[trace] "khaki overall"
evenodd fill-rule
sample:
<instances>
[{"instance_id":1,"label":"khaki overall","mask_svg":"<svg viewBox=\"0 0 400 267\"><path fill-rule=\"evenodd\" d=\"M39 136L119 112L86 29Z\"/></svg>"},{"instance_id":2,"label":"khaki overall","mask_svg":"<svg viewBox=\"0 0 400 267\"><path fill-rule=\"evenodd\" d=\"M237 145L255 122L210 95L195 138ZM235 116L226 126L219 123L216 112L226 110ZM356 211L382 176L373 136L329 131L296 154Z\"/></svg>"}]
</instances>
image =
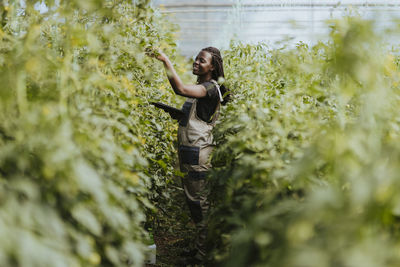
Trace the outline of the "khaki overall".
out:
<instances>
[{"instance_id":1,"label":"khaki overall","mask_svg":"<svg viewBox=\"0 0 400 267\"><path fill-rule=\"evenodd\" d=\"M198 100L194 98L188 98L181 110L186 114L185 118L181 119L179 123L178 134L178 147L180 167L181 171L185 173L183 181L183 185L187 201L192 218L195 222L198 233L196 240L196 248L202 257L206 254L204 248L207 232L207 226L204 217L208 210L209 206L206 191L206 181L205 179L207 171L211 168L210 155L215 145L213 139L212 130L219 115L220 103L217 106L211 122L208 123L197 117L196 109ZM216 85L221 100L222 102L222 96L218 85L214 80L210 80Z\"/></svg>"}]
</instances>

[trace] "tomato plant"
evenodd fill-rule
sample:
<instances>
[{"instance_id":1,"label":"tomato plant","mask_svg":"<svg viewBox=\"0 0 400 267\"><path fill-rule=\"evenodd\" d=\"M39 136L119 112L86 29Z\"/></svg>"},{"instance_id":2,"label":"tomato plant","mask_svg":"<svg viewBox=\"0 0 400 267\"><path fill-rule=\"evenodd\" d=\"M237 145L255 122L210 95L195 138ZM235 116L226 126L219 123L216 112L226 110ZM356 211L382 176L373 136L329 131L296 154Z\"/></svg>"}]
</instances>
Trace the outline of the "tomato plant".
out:
<instances>
[{"instance_id":1,"label":"tomato plant","mask_svg":"<svg viewBox=\"0 0 400 267\"><path fill-rule=\"evenodd\" d=\"M210 244L215 265L228 266L398 266L400 259L395 251L399 248L398 237L398 193L393 189L398 187L399 125L397 110L399 95L398 80L399 76L395 56L383 46L382 36L375 32L372 21L363 21L355 16L331 22L332 29L329 41L311 46L300 43L294 48L270 49L263 45L248 45L232 43L231 48L224 54L227 68L227 80L235 95L234 100L224 111L222 121L216 129L215 135L218 141L217 149L213 156L214 172L210 180L213 211L210 216Z\"/></svg>"},{"instance_id":2,"label":"tomato plant","mask_svg":"<svg viewBox=\"0 0 400 267\"><path fill-rule=\"evenodd\" d=\"M174 174L173 165L175 161L173 144L174 124L166 115L153 109L148 102L158 100L175 103L176 99L166 89L166 78L158 63L144 54L145 46L160 47L178 59L174 37L174 26L150 8L147 1L94 1L3 1L0 5L1 22L0 29L0 79L2 86L0 90L0 144L1 236L4 241L0 246L0 266L142 266L147 236L144 226L147 214L154 210L153 199L162 197L157 194ZM39 10L36 5L44 2L47 10Z\"/></svg>"}]
</instances>

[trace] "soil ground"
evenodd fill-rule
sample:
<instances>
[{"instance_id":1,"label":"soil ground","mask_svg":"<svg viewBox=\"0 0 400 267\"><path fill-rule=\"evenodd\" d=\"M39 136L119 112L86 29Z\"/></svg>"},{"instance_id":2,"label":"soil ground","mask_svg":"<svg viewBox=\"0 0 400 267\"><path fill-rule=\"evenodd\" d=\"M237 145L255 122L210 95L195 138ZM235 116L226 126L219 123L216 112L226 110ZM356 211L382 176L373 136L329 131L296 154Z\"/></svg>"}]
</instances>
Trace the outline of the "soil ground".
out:
<instances>
[{"instance_id":1,"label":"soil ground","mask_svg":"<svg viewBox=\"0 0 400 267\"><path fill-rule=\"evenodd\" d=\"M156 265L146 264L146 267L172 267L181 266L179 262L181 258L180 254L182 253L184 248L190 248L195 236L196 231L195 226L190 217L188 208L185 199L183 191L178 189L172 190L171 198L168 204L164 205L159 209L157 218L154 223L153 237L156 245ZM180 180L171 187L180 188Z\"/></svg>"}]
</instances>

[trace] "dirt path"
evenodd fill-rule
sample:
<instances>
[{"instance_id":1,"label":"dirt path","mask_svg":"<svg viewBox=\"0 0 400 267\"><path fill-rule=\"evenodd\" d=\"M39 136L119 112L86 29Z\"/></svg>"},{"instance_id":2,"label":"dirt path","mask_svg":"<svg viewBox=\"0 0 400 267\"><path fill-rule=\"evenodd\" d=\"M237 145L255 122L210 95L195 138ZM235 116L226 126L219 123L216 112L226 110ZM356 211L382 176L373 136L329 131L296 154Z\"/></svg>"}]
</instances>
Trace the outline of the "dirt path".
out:
<instances>
[{"instance_id":1,"label":"dirt path","mask_svg":"<svg viewBox=\"0 0 400 267\"><path fill-rule=\"evenodd\" d=\"M189 248L195 236L195 226L189 215L189 211L186 204L183 191L179 190L172 190L170 200L168 204L161 206L162 210L159 210L157 218L153 230L154 241L157 247L156 265L147 264L146 267L166 267L179 266L180 255L184 248ZM180 184L180 179L174 184L175 188L179 188Z\"/></svg>"}]
</instances>

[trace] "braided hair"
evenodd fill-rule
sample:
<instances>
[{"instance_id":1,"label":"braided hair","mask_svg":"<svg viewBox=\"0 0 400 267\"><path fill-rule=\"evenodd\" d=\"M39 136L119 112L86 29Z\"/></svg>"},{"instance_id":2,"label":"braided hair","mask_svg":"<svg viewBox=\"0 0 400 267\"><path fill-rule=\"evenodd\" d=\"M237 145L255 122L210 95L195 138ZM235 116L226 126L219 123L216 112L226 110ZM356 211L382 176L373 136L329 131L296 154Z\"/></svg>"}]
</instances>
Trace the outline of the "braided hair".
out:
<instances>
[{"instance_id":1,"label":"braided hair","mask_svg":"<svg viewBox=\"0 0 400 267\"><path fill-rule=\"evenodd\" d=\"M221 56L220 52L217 48L213 47L206 47L201 50L201 51L205 51L211 54L212 56L212 64L214 68L212 72L212 79L218 82L219 78L224 78L223 60ZM228 87L227 89L222 83L220 86L221 93L223 96L223 100L222 104L225 105L230 99L230 95Z\"/></svg>"}]
</instances>

